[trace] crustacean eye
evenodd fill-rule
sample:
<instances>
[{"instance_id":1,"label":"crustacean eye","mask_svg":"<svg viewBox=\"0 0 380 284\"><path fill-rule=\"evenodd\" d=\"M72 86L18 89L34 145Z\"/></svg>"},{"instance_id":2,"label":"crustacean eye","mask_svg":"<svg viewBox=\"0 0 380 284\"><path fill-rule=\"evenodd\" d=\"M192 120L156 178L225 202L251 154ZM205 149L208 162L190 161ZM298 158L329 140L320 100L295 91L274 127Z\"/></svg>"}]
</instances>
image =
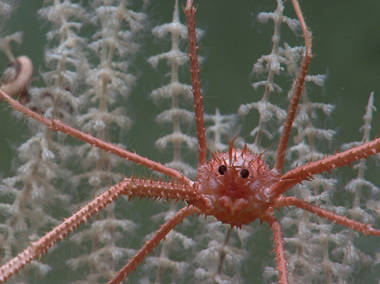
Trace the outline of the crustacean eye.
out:
<instances>
[{"instance_id":1,"label":"crustacean eye","mask_svg":"<svg viewBox=\"0 0 380 284\"><path fill-rule=\"evenodd\" d=\"M218 171L220 175L225 175L223 174L227 171L227 167L225 165L221 165L220 167L219 165Z\"/></svg>"},{"instance_id":2,"label":"crustacean eye","mask_svg":"<svg viewBox=\"0 0 380 284\"><path fill-rule=\"evenodd\" d=\"M246 178L249 176L249 171L248 170L244 168L244 170L243 168L240 172L240 176L245 179Z\"/></svg>"}]
</instances>

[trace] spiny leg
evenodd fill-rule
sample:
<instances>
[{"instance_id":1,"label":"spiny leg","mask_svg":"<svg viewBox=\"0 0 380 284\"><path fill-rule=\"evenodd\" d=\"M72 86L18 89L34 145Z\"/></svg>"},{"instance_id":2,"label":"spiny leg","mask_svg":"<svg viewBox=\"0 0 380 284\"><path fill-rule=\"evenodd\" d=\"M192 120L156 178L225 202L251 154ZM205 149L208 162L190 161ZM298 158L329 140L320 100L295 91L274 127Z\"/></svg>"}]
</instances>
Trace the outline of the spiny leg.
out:
<instances>
[{"instance_id":1,"label":"spiny leg","mask_svg":"<svg viewBox=\"0 0 380 284\"><path fill-rule=\"evenodd\" d=\"M192 80L193 93L194 99L194 109L195 113L196 127L198 143L198 168L206 163L206 142L204 124L202 104L202 96L200 86L199 72L197 52L196 37L195 16L196 10L193 6L193 0L187 0L185 9L186 19L188 31L188 43L190 62L190 68ZM217 271L217 274L221 274L223 268L225 257L225 253L222 249L220 253L219 263ZM225 245L227 245L230 239L231 233L234 228L230 228L226 234Z\"/></svg>"},{"instance_id":2,"label":"spiny leg","mask_svg":"<svg viewBox=\"0 0 380 284\"><path fill-rule=\"evenodd\" d=\"M223 268L226 256L226 252L225 249L228 244L229 244L231 238L232 230L233 232L233 228L232 225L229 229L228 227L223 245L220 249L220 252L218 268L216 274L213 276L222 275L223 271Z\"/></svg>"},{"instance_id":3,"label":"spiny leg","mask_svg":"<svg viewBox=\"0 0 380 284\"><path fill-rule=\"evenodd\" d=\"M47 250L57 242L63 239L66 235L88 219L89 218L121 195L124 190L121 182L99 196L62 223L46 234L37 241L33 242L29 247L12 259L0 267L0 281L1 283L21 269L35 258L40 257L47 252Z\"/></svg>"},{"instance_id":4,"label":"spiny leg","mask_svg":"<svg viewBox=\"0 0 380 284\"><path fill-rule=\"evenodd\" d=\"M378 138L373 140L352 148L340 153L334 154L322 159L317 161L311 162L307 164L289 171L282 176L281 175L280 181L270 188L270 193L274 199L276 197L283 193L291 187L305 180L310 179L313 175L329 171L335 168L344 166L361 159L380 152L380 138Z\"/></svg>"},{"instance_id":5,"label":"spiny leg","mask_svg":"<svg viewBox=\"0 0 380 284\"><path fill-rule=\"evenodd\" d=\"M139 197L143 197L155 199L163 198L173 200L191 201L198 198L196 191L187 185L168 182L140 179L126 179L113 186L105 192L101 194L92 201L70 217L66 219L63 223L57 226L38 240L34 242L22 252L12 259L0 267L0 281L1 283L21 269L35 258L40 257L46 253L48 249L63 239L70 232L86 221L116 199L121 195L126 195L130 198Z\"/></svg>"},{"instance_id":6,"label":"spiny leg","mask_svg":"<svg viewBox=\"0 0 380 284\"><path fill-rule=\"evenodd\" d=\"M299 99L302 94L303 86L304 88L305 79L309 64L311 60L312 56L311 43L312 39L311 32L308 30L298 3L298 0L292 0L293 6L298 19L304 36L305 50L301 60L300 69L293 88L292 88L294 93L291 99L288 109L286 120L283 125L283 130L279 142L276 155L276 159L274 167L280 175L282 171L285 153L291 130L298 104Z\"/></svg>"},{"instance_id":7,"label":"spiny leg","mask_svg":"<svg viewBox=\"0 0 380 284\"><path fill-rule=\"evenodd\" d=\"M145 258L148 253L152 251L165 236L177 225L186 217L192 214L201 212L199 210L191 206L180 209L174 216L173 216L162 225L153 235L137 252L128 262L117 274L114 278L110 280L107 284L115 284L120 283L127 277L130 272L134 270L139 263Z\"/></svg>"},{"instance_id":8,"label":"spiny leg","mask_svg":"<svg viewBox=\"0 0 380 284\"><path fill-rule=\"evenodd\" d=\"M19 102L13 99L7 94L2 90L0 88L0 97L4 98L10 105L14 109L24 114L29 117L34 119L40 122L45 125L52 130L61 132L90 144L97 147L101 149L112 153L120 157L144 166L153 170L178 179L184 182L184 183L191 184L190 180L186 178L183 174L173 169L167 167L157 162L156 162L132 152L122 149L110 143L105 142L90 135L82 132L65 124L58 120L54 120L46 118L20 104Z\"/></svg>"},{"instance_id":9,"label":"spiny leg","mask_svg":"<svg viewBox=\"0 0 380 284\"><path fill-rule=\"evenodd\" d=\"M190 62L190 69L191 73L192 83L194 102L194 107L196 124L196 128L198 143L198 167L206 163L206 141L205 134L203 113L202 104L202 96L200 86L199 72L197 52L196 39L195 17L196 10L193 6L193 0L187 0L185 9L186 19L188 31L188 43Z\"/></svg>"},{"instance_id":10,"label":"spiny leg","mask_svg":"<svg viewBox=\"0 0 380 284\"><path fill-rule=\"evenodd\" d=\"M276 258L277 268L277 270L279 274L279 284L287 284L288 282L287 276L286 261L284 253L283 242L280 225L274 216L269 216L264 219L271 227L273 234L273 239Z\"/></svg>"},{"instance_id":11,"label":"spiny leg","mask_svg":"<svg viewBox=\"0 0 380 284\"><path fill-rule=\"evenodd\" d=\"M352 229L353 230L358 231L366 235L380 236L380 230L374 229L371 225L352 220L323 209L317 206L304 201L299 199L295 197L281 197L276 203L276 207L289 206L294 206L296 207L312 213L320 217L325 218L337 224L339 224Z\"/></svg>"}]
</instances>

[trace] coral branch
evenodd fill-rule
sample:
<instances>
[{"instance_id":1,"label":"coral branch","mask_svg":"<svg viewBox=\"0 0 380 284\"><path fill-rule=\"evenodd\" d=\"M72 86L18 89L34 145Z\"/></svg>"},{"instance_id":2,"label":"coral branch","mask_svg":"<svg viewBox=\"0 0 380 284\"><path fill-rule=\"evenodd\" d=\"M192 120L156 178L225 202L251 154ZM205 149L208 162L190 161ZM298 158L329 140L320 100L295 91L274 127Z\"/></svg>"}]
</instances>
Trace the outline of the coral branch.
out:
<instances>
[{"instance_id":1,"label":"coral branch","mask_svg":"<svg viewBox=\"0 0 380 284\"><path fill-rule=\"evenodd\" d=\"M25 56L21 56L16 58L12 64L15 69L15 76L11 78L0 86L3 91L13 96L20 96L27 88L29 84L32 77L33 71L33 65L29 57Z\"/></svg>"}]
</instances>

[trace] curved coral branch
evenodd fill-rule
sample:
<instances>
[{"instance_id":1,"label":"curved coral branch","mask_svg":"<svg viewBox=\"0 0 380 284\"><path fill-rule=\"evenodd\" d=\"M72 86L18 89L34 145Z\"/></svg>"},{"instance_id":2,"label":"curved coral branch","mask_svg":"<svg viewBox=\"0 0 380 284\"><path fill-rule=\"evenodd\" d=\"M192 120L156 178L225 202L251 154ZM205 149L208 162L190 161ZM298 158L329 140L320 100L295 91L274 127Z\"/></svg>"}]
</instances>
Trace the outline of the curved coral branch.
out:
<instances>
[{"instance_id":1,"label":"curved coral branch","mask_svg":"<svg viewBox=\"0 0 380 284\"><path fill-rule=\"evenodd\" d=\"M13 96L18 96L24 92L27 88L32 77L33 71L33 65L31 60L26 56L21 56L16 58L14 62L11 63L13 68L15 68L15 72L14 77L10 78L0 86L3 91Z\"/></svg>"}]
</instances>

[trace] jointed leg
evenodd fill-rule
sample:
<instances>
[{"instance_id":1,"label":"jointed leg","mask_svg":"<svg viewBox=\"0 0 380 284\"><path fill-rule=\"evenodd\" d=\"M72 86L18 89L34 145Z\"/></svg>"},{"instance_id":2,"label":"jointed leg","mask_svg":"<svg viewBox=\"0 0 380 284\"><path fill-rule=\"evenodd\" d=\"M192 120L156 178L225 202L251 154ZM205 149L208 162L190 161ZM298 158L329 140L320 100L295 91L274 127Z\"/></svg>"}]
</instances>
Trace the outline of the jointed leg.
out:
<instances>
[{"instance_id":1,"label":"jointed leg","mask_svg":"<svg viewBox=\"0 0 380 284\"><path fill-rule=\"evenodd\" d=\"M206 144L204 124L202 104L202 96L200 86L199 71L197 54L196 37L196 33L195 22L194 18L196 10L193 6L192 0L187 0L185 11L188 30L188 40L190 63L190 68L192 80L193 93L194 99L194 108L196 124L196 129L198 141L198 167L206 163Z\"/></svg>"},{"instance_id":2,"label":"jointed leg","mask_svg":"<svg viewBox=\"0 0 380 284\"><path fill-rule=\"evenodd\" d=\"M377 230L371 227L371 225L352 220L347 218L343 216L338 215L311 204L302 200L298 199L295 197L281 197L276 204L276 207L289 206L294 206L304 210L310 212L323 218L325 218L333 222L344 226L360 232L366 235L380 236L380 230Z\"/></svg>"},{"instance_id":3,"label":"jointed leg","mask_svg":"<svg viewBox=\"0 0 380 284\"><path fill-rule=\"evenodd\" d=\"M332 169L343 166L375 154L380 152L380 137L371 141L358 146L354 147L343 152L331 155L325 158L318 161L311 162L303 166L294 169L289 171L282 176L279 183L278 183L270 189L272 196L276 197L283 193L288 189L298 183L302 181L310 179L313 175L332 170Z\"/></svg>"},{"instance_id":4,"label":"jointed leg","mask_svg":"<svg viewBox=\"0 0 380 284\"><path fill-rule=\"evenodd\" d=\"M47 250L57 242L63 239L66 235L99 211L121 195L125 191L124 186L125 181L123 181L109 189L109 190L100 195L87 205L49 232L37 241L33 242L29 247L12 259L0 267L0 282L2 282L17 272L30 262L36 257L40 257L47 252Z\"/></svg>"},{"instance_id":5,"label":"jointed leg","mask_svg":"<svg viewBox=\"0 0 380 284\"><path fill-rule=\"evenodd\" d=\"M273 239L275 252L276 256L277 270L279 274L279 284L287 284L288 282L287 276L286 261L284 253L283 242L280 225L273 215L272 217L264 219L266 220L271 227L273 234Z\"/></svg>"},{"instance_id":6,"label":"jointed leg","mask_svg":"<svg viewBox=\"0 0 380 284\"><path fill-rule=\"evenodd\" d=\"M282 132L277 150L275 166L274 167L280 175L282 169L284 160L285 152L291 129L297 108L298 102L303 90L306 75L308 68L310 62L312 57L311 50L311 39L312 39L310 31L308 30L301 11L297 0L292 0L293 6L301 27L304 37L305 47L305 51L302 57L300 68L295 84L293 88L293 95L290 102L288 109L286 121L283 123L284 127Z\"/></svg>"},{"instance_id":7,"label":"jointed leg","mask_svg":"<svg viewBox=\"0 0 380 284\"><path fill-rule=\"evenodd\" d=\"M195 213L199 213L199 210L191 206L185 207L180 210L160 227L160 229L155 232L151 238L147 241L145 243L137 252L128 262L117 274L114 278L110 280L107 284L114 284L121 283L127 276L131 271L135 269L138 264L143 260L148 253L152 251L165 236L178 224L186 217L190 215Z\"/></svg>"},{"instance_id":8,"label":"jointed leg","mask_svg":"<svg viewBox=\"0 0 380 284\"><path fill-rule=\"evenodd\" d=\"M162 198L174 200L193 200L197 197L195 192L186 185L178 184L171 182L165 182L149 180L135 179L126 179L113 186L108 190L97 197L92 201L62 223L54 228L18 255L0 267L0 282L4 281L33 260L34 258L39 257L46 253L49 248L62 239L69 233L102 209L121 195L126 195L130 198L138 197L157 198ZM194 210L183 211L188 215L196 211Z\"/></svg>"},{"instance_id":9,"label":"jointed leg","mask_svg":"<svg viewBox=\"0 0 380 284\"><path fill-rule=\"evenodd\" d=\"M65 124L58 120L52 120L44 117L23 106L17 101L13 99L7 94L2 90L0 88L0 97L4 98L10 105L14 109L24 114L29 117L34 119L40 122L45 125L52 130L61 132L95 146L101 149L112 153L120 157L139 164L144 166L153 170L178 179L182 181L187 184L191 183L183 174L173 169L164 166L164 165L123 149L120 148L110 143L105 142L90 135L82 132Z\"/></svg>"}]
</instances>

